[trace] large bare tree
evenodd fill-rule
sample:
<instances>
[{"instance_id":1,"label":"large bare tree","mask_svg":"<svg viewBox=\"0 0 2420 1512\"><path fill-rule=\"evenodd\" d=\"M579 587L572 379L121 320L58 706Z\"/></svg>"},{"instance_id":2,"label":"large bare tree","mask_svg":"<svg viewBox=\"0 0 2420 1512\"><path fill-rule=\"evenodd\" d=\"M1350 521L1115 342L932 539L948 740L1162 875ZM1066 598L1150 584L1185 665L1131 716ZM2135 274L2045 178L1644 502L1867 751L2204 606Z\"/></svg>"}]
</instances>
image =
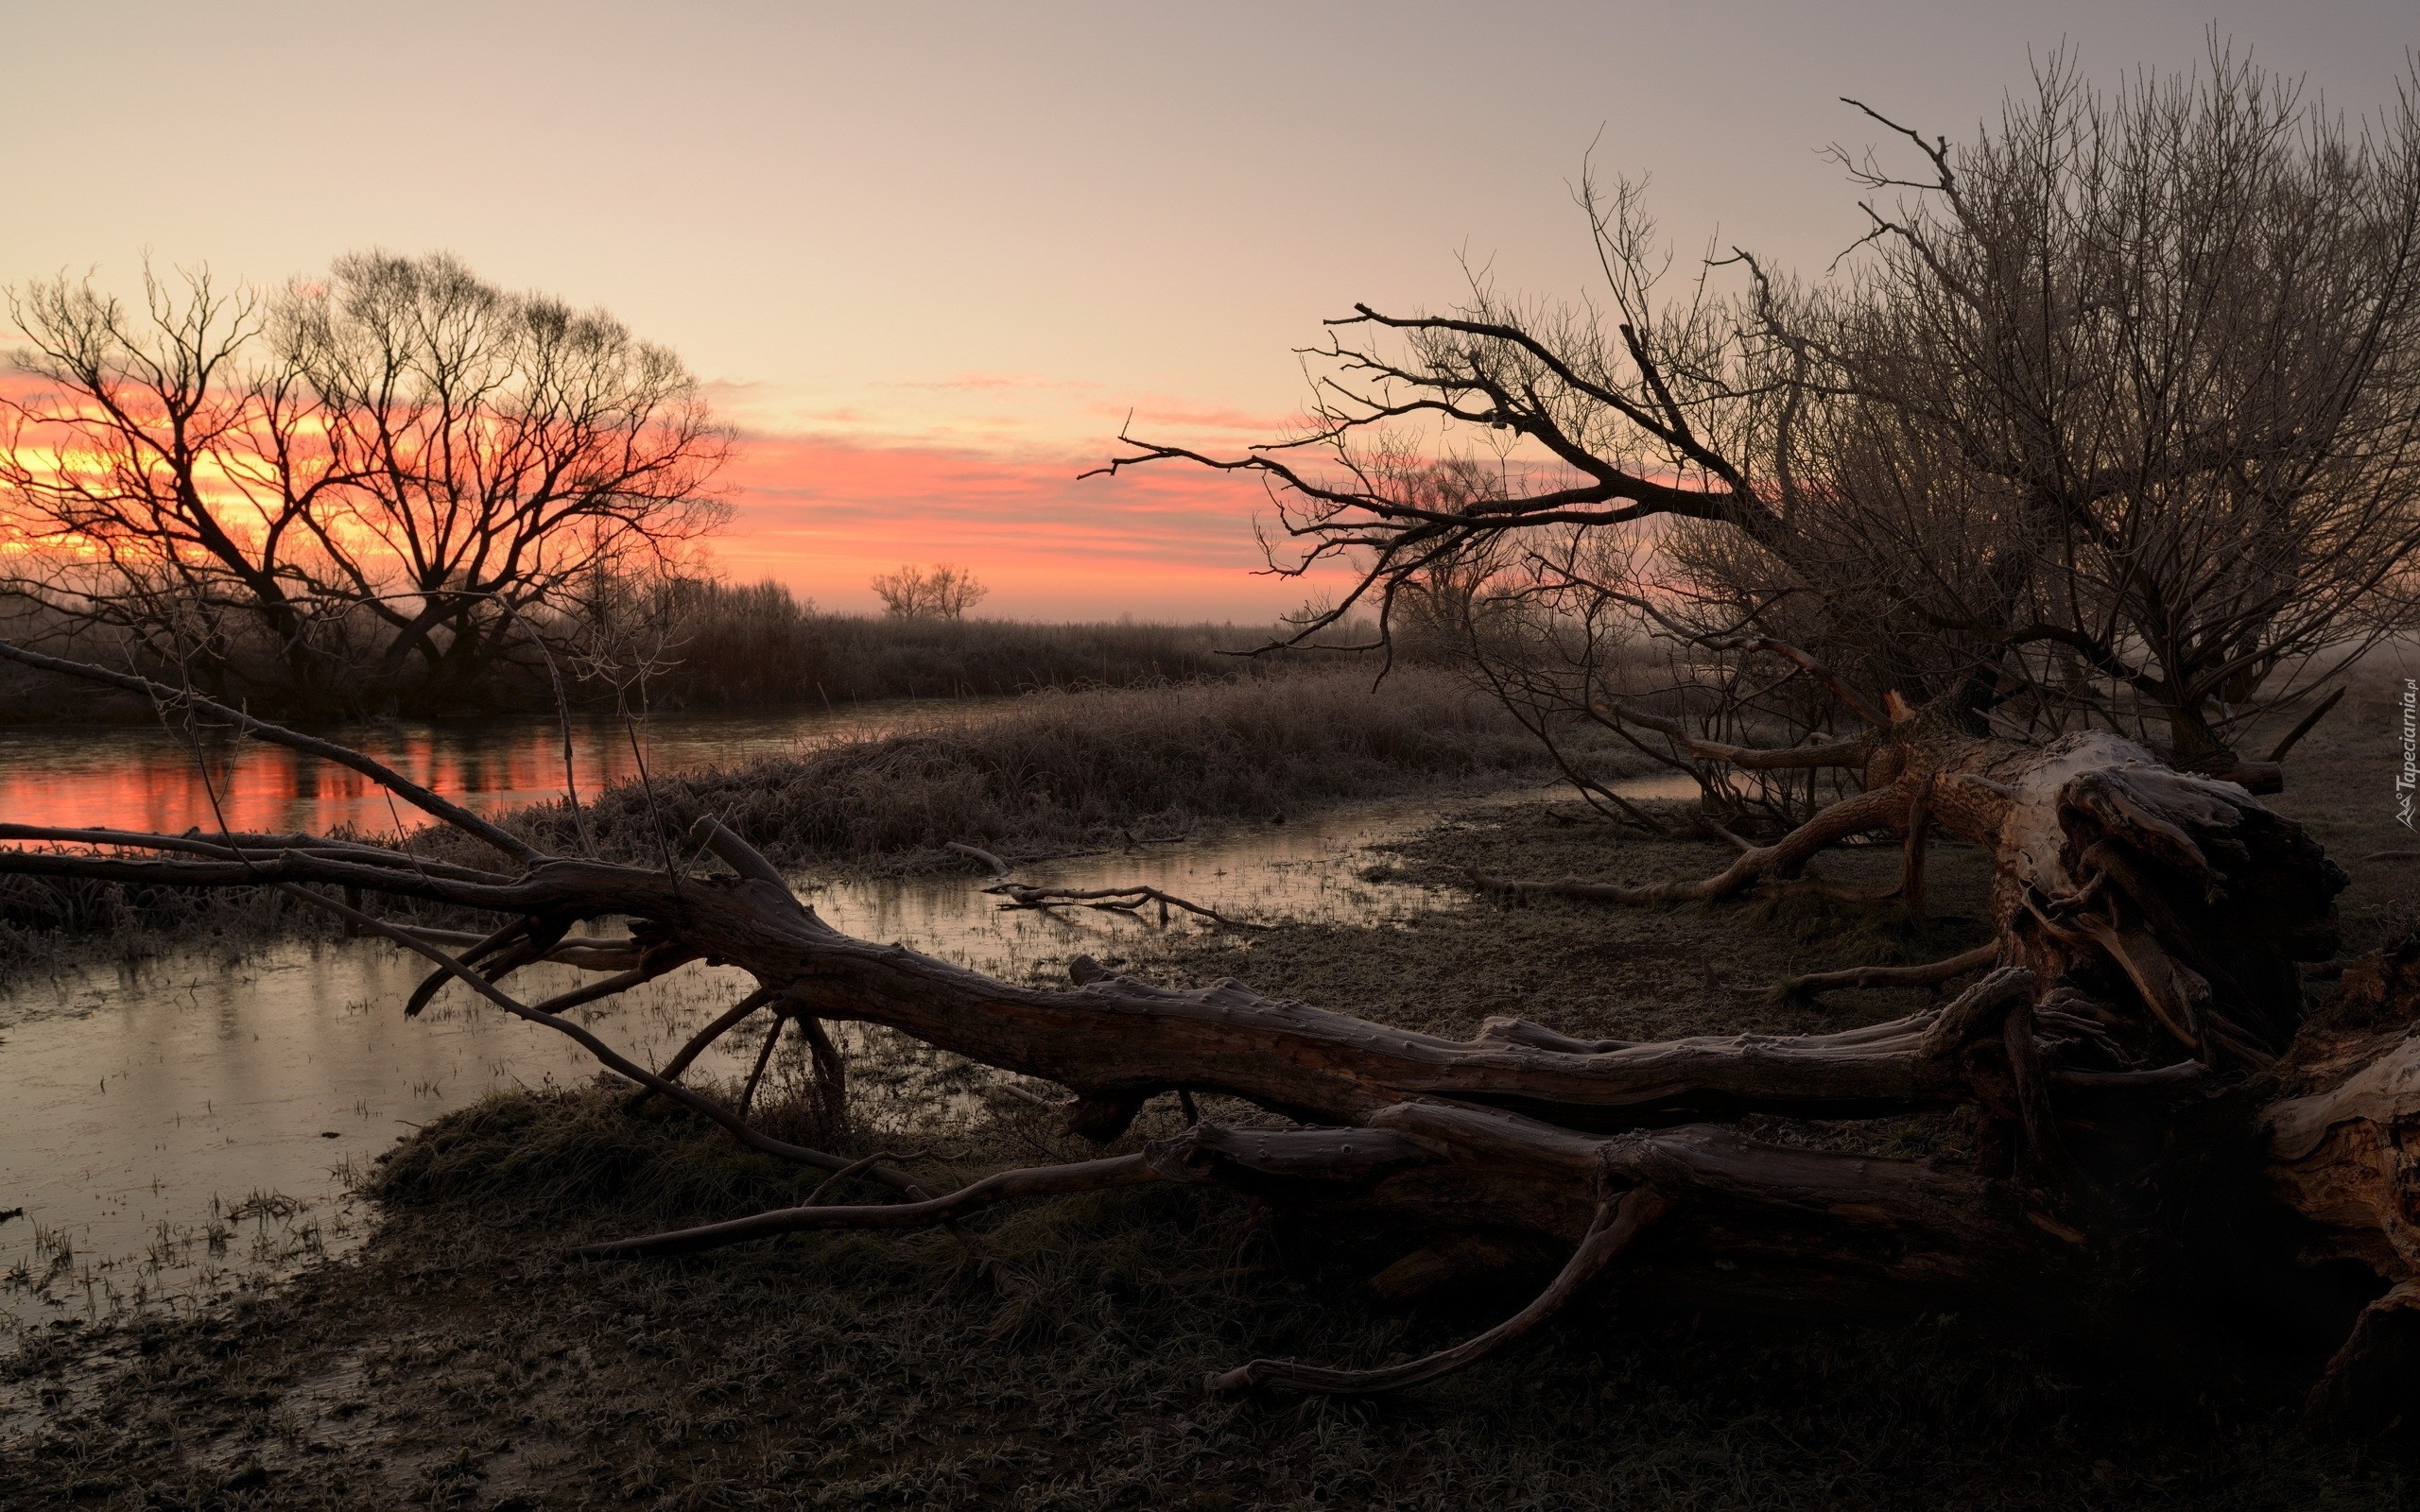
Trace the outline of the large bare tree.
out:
<instances>
[{"instance_id":1,"label":"large bare tree","mask_svg":"<svg viewBox=\"0 0 2420 1512\"><path fill-rule=\"evenodd\" d=\"M0 508L21 542L8 584L74 627L120 631L138 653L202 682L316 709L464 696L501 657L526 652L532 635L578 635L596 580L679 570L694 541L725 517L710 483L728 448L687 371L669 352L636 339L611 317L493 288L448 256L341 258L327 278L264 294L225 294L203 273L176 287L152 280L142 311L65 279L19 290L10 307L29 344L18 360L33 388L0 397L9 430L0 457Z\"/></svg>"},{"instance_id":2,"label":"large bare tree","mask_svg":"<svg viewBox=\"0 0 2420 1512\"><path fill-rule=\"evenodd\" d=\"M1143 444L1112 467L1175 459L1260 473L1271 486L1290 573L1347 561L1358 584L1305 634L1373 605L1383 635L1409 593L1433 614L1435 583L1458 579L1457 604L1492 607L1498 643L1554 654L1499 657L1485 671L1540 707L1653 737L1669 759L1700 764L1737 729L1675 734L1607 674L1625 637L1667 639L1677 702L1759 715L1769 731L1839 735L1852 701L1809 724L1808 656L1880 701L1934 704L1967 732L2107 728L2156 745L2176 763L2267 784L2277 777L2231 748L2250 721L2305 698L2348 658L2411 620L2411 571L2420 545L2420 120L2412 94L2357 133L2251 67L2221 55L2196 78L2134 81L2107 99L2083 89L2064 59L1964 149L1914 135L1925 175L1904 180L1860 157L1863 183L1902 188L1839 284L1811 290L1736 255L1737 295L1719 295L1709 268L1679 301L1665 294L1668 262L1633 184L1582 190L1605 284L1572 305L1513 299L1482 283L1451 313L1397 317L1365 307L1333 323L1305 430L1236 457Z\"/></svg>"},{"instance_id":3,"label":"large bare tree","mask_svg":"<svg viewBox=\"0 0 2420 1512\"><path fill-rule=\"evenodd\" d=\"M2006 696L2013 679L2055 706L2099 692L2098 712L2121 720L2131 704L2178 763L2219 769L2236 761L2231 739L2256 715L2300 697L2379 634L2410 623L2408 571L2420 539L2420 106L2408 88L2397 108L2356 134L2283 81L2218 51L2204 77L2134 79L2105 98L2083 85L2066 58L2045 69L2036 93L1961 151L1907 130L1922 172L1906 179L1869 156L1854 164L1860 183L1905 196L1887 207L1869 201L1876 255L1841 296L1775 316L1816 354L1809 379L1845 396L1798 439L1809 474L1832 480L1863 554L1906 563L1905 592L1928 618L2008 651L1979 660L1964 699L1975 708Z\"/></svg>"},{"instance_id":4,"label":"large bare tree","mask_svg":"<svg viewBox=\"0 0 2420 1512\"><path fill-rule=\"evenodd\" d=\"M440 692L462 691L509 647L512 624L542 610L571 611L580 585L600 576L641 576L684 563L684 548L727 517L707 488L727 449L688 371L669 351L638 340L609 316L491 287L452 258L362 255L340 258L326 284L296 287L279 306L276 335L282 363L299 374L320 404L330 467L349 480L328 507L306 517L337 578L334 591L373 613L388 628L370 670L372 687L393 685L415 657Z\"/></svg>"}]
</instances>

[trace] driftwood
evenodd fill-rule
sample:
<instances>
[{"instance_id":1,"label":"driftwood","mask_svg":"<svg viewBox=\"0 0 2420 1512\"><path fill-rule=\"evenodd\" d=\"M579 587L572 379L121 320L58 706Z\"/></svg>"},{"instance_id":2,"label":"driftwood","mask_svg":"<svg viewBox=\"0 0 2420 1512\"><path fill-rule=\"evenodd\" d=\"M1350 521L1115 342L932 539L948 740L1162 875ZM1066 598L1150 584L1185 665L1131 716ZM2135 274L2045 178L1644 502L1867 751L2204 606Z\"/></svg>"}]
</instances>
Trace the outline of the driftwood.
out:
<instances>
[{"instance_id":1,"label":"driftwood","mask_svg":"<svg viewBox=\"0 0 2420 1512\"><path fill-rule=\"evenodd\" d=\"M1007 910L1046 910L1065 906L1078 906L1102 911L1138 915L1146 904L1157 903L1157 922L1166 927L1173 908L1230 929L1258 929L1266 926L1229 918L1205 906L1149 885L1137 885L1119 887L1080 889L1014 883L1011 866L994 851L960 842L949 842L945 849L991 867L997 880L982 891L1006 900L997 906Z\"/></svg>"},{"instance_id":2,"label":"driftwood","mask_svg":"<svg viewBox=\"0 0 2420 1512\"><path fill-rule=\"evenodd\" d=\"M712 873L546 855L354 753L346 763L497 853L493 869L320 837L7 830L0 872L156 885L281 887L411 951L512 1013L575 1038L642 1093L676 1100L757 1150L885 1184L901 1201L794 1209L592 1246L600 1259L697 1250L797 1229L942 1225L996 1204L1148 1183L1207 1183L1402 1230L1412 1247L1512 1233L1572 1257L1539 1301L1461 1349L1370 1373L1258 1360L1215 1378L1217 1386L1367 1392L1429 1380L1539 1326L1589 1283L1645 1286L1792 1313L1947 1306L2105 1330L2082 1311L2157 1253L2154 1291L2199 1285L2191 1246L2148 1244L2190 1215L2280 1238L2264 1286L2300 1285L2292 1255L2356 1263L2375 1282L2312 1400L2342 1423L2392 1421L2420 1384L2420 1041L2402 1033L2420 1006L2420 945L2345 980L2372 1015L2362 1031L2306 1029L2302 963L2334 955L2340 871L2302 830L2226 782L2170 769L2126 741L2092 734L2036 748L1961 735L1916 711L1862 742L1863 791L1698 883L1512 885L1622 902L1719 899L1795 877L1827 844L1925 828L1987 849L1995 859L1992 950L1894 979L1982 973L1947 1002L1888 1022L1826 1035L1721 1035L1647 1043L1580 1040L1509 1018L1458 1040L1266 997L1235 981L1178 991L1076 961L1068 988L1020 986L829 928L740 837L707 819L691 838L728 869ZM1253 1110L1098 1160L995 1175L951 1193L928 1193L902 1172L773 1139L679 1077L706 1043L759 1010L797 1024L877 1022L987 1065L1066 1087L1070 1127L1103 1143L1121 1138L1152 1096L1215 1094ZM698 958L740 967L757 988L661 1072L634 1064L551 1005L519 1004L499 979L536 958L612 973L600 990ZM1963 1109L1982 1155L1963 1164L1783 1145L1748 1137L1724 1122L1747 1114L1852 1119ZM337 899L379 895L489 911L505 922L483 937L406 929ZM124 684L141 681L0 645L7 658ZM324 744L248 719L254 737L324 753ZM634 919L628 937L573 935L582 920ZM214 717L239 717L188 694L144 687Z\"/></svg>"}]
</instances>

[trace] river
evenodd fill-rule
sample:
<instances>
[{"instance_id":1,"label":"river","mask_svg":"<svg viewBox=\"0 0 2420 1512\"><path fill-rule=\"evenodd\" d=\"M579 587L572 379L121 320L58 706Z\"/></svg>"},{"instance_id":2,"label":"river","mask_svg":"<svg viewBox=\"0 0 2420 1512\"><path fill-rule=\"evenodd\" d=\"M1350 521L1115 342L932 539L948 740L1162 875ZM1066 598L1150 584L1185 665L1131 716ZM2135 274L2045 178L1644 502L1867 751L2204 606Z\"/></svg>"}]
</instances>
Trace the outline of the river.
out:
<instances>
[{"instance_id":1,"label":"river","mask_svg":"<svg viewBox=\"0 0 2420 1512\"><path fill-rule=\"evenodd\" d=\"M400 1010L425 964L380 941L289 942L236 958L224 950L184 949L149 961L82 966L0 990L0 1212L23 1211L0 1222L0 1320L25 1326L145 1308L199 1306L358 1243L367 1222L348 1193L356 1175L411 1128L498 1091L588 1081L595 1064L571 1042L450 988L417 1020ZM191 753L154 731L16 731L0 735L0 813L24 822L216 828L213 798L232 829L322 829L337 821L393 827L377 791L251 743L219 747L206 784ZM1426 888L1365 878L1381 847L1434 820L1434 800L1396 801L1303 815L1288 825L1244 825L1126 853L1068 858L1022 869L1022 880L1080 887L1147 883L1239 918L1372 923L1440 905ZM1160 924L1122 914L1001 911L972 875L873 879L806 873L795 885L836 928L1015 979L1084 952L1107 957ZM561 732L549 724L389 728L379 754L451 796L493 809L561 791ZM982 713L981 706L925 703L804 718L656 721L643 736L651 772L676 770ZM690 1032L746 990L739 972L695 965L592 1011L590 1024L639 1060L659 1065ZM850 1031L863 1096L912 1096L893 1039ZM575 765L582 784L619 779L632 759L621 726L576 728ZM584 979L567 967L520 973L515 988L539 997ZM735 1040L692 1075L738 1075L754 1042ZM932 1108L892 1108L893 1118L930 1118ZM1626 785L1643 796L1668 796L1652 781Z\"/></svg>"},{"instance_id":2,"label":"river","mask_svg":"<svg viewBox=\"0 0 2420 1512\"><path fill-rule=\"evenodd\" d=\"M11 823L52 826L99 826L172 833L194 827L257 833L328 833L340 825L390 834L398 822L416 827L424 817L393 805L380 787L360 775L281 747L210 730L193 737L154 725L101 726L0 726L0 815ZM1015 702L998 698L866 703L807 713L658 715L628 725L616 719L576 717L571 725L572 772L583 795L636 777L642 755L651 773L725 765L987 714ZM561 798L565 790L564 732L557 720L509 715L493 719L376 723L313 731L362 750L422 784L475 809L493 811Z\"/></svg>"}]
</instances>

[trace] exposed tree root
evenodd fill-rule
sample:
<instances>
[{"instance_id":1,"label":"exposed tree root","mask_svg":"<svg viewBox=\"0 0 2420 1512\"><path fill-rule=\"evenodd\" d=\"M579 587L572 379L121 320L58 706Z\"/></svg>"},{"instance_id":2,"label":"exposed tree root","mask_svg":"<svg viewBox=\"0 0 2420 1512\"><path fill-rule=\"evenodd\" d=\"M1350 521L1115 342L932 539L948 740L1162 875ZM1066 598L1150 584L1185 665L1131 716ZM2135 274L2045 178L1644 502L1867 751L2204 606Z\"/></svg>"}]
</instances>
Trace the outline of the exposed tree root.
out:
<instances>
[{"instance_id":1,"label":"exposed tree root","mask_svg":"<svg viewBox=\"0 0 2420 1512\"><path fill-rule=\"evenodd\" d=\"M1765 881L1791 878L1820 851L1851 835L1891 826L1904 810L1904 800L1887 791L1857 795L1834 804L1773 844L1746 850L1724 871L1702 880L1633 885L1578 881L1535 882L1495 878L1474 871L1467 873L1475 886L1487 893L1514 897L1553 896L1632 904L1717 901L1737 895Z\"/></svg>"},{"instance_id":2,"label":"exposed tree root","mask_svg":"<svg viewBox=\"0 0 2420 1512\"><path fill-rule=\"evenodd\" d=\"M1362 1395L1409 1388L1458 1371L1521 1337L1555 1314L1670 1206L1651 1189L1634 1189L1599 1206L1597 1216L1570 1259L1547 1290L1512 1318L1457 1346L1399 1365L1373 1369L1352 1370L1307 1366L1293 1362L1260 1359L1207 1378L1212 1391L1234 1392L1269 1384L1325 1395Z\"/></svg>"},{"instance_id":3,"label":"exposed tree root","mask_svg":"<svg viewBox=\"0 0 2420 1512\"><path fill-rule=\"evenodd\" d=\"M631 1259L701 1251L790 1232L822 1228L905 1228L935 1227L1002 1202L1106 1190L1165 1179L1143 1156L1133 1155L1052 1167L999 1173L942 1196L902 1204L852 1207L802 1207L769 1211L736 1220L646 1237L589 1245L573 1252L586 1259ZM855 1175L860 1168L853 1164L843 1169Z\"/></svg>"}]
</instances>

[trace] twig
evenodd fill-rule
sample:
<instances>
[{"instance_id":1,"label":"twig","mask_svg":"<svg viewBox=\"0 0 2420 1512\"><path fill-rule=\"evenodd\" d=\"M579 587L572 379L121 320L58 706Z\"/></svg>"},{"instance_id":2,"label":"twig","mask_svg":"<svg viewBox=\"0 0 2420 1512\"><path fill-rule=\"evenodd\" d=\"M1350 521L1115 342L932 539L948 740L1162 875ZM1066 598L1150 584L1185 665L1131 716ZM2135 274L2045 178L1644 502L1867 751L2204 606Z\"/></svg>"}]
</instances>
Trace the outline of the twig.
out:
<instances>
[{"instance_id":1,"label":"twig","mask_svg":"<svg viewBox=\"0 0 2420 1512\"><path fill-rule=\"evenodd\" d=\"M787 1021L787 1016L777 1008L738 1101L738 1116L744 1120L749 1116L754 1097Z\"/></svg>"},{"instance_id":2,"label":"twig","mask_svg":"<svg viewBox=\"0 0 2420 1512\"><path fill-rule=\"evenodd\" d=\"M1161 922L1167 922L1167 910L1171 906L1209 919L1222 926L1240 929L1267 929L1274 926L1230 919L1216 911L1149 885L1096 889L1076 889L1035 886L1005 882L982 890L988 894L1002 896L1010 900L998 905L1001 909L1045 909L1072 904L1102 910L1132 913L1147 902L1156 902L1161 906Z\"/></svg>"},{"instance_id":3,"label":"twig","mask_svg":"<svg viewBox=\"0 0 2420 1512\"><path fill-rule=\"evenodd\" d=\"M760 986L695 1034L659 1073L666 1082L675 1082L697 1057L725 1034L773 999L776 994L773 988ZM627 1108L635 1110L646 1103L652 1090L644 1088L628 1100Z\"/></svg>"},{"instance_id":4,"label":"twig","mask_svg":"<svg viewBox=\"0 0 2420 1512\"><path fill-rule=\"evenodd\" d=\"M1999 947L1996 941L1936 962L1907 966L1869 966L1808 974L1777 983L1768 992L1774 1001L1803 1000L1829 990L1879 987L1930 987L1989 966L1996 959Z\"/></svg>"},{"instance_id":5,"label":"twig","mask_svg":"<svg viewBox=\"0 0 2420 1512\"><path fill-rule=\"evenodd\" d=\"M873 1206L795 1207L691 1228L582 1246L573 1253L587 1259L633 1258L697 1252L793 1231L832 1228L896 1228L930 1227L1008 1200L1100 1191L1166 1180L1142 1153L1056 1166L1012 1170L983 1178L942 1196L908 1203Z\"/></svg>"},{"instance_id":6,"label":"twig","mask_svg":"<svg viewBox=\"0 0 2420 1512\"><path fill-rule=\"evenodd\" d=\"M1011 869L1006 862L993 851L969 844L959 842L947 842L943 849L971 858L993 868L996 876L1004 878L1011 875Z\"/></svg>"},{"instance_id":7,"label":"twig","mask_svg":"<svg viewBox=\"0 0 2420 1512\"><path fill-rule=\"evenodd\" d=\"M2281 764L2288 752L2325 716L2344 696L2349 688L2348 684L2339 687L2300 721L2275 747L2266 760L2272 764Z\"/></svg>"}]
</instances>

